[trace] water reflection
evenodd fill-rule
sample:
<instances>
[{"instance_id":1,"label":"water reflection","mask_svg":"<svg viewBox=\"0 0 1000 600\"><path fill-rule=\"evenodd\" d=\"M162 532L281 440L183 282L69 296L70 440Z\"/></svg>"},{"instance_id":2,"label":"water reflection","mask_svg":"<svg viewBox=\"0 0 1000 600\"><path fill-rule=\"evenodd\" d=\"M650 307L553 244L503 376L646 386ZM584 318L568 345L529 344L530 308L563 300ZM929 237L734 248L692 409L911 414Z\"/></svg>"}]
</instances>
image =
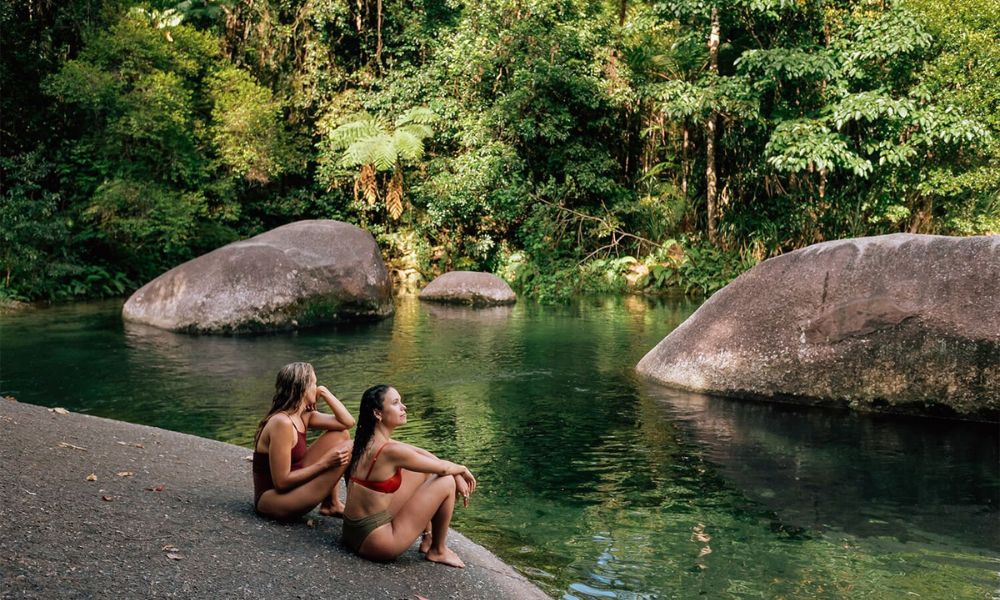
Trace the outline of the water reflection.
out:
<instances>
[{"instance_id":1,"label":"water reflection","mask_svg":"<svg viewBox=\"0 0 1000 600\"><path fill-rule=\"evenodd\" d=\"M643 392L663 405L666 418L684 425L706 457L731 485L775 512L783 527L821 531L832 528L863 536L891 536L900 541L927 541L946 535L978 547L1000 551L1000 436L994 425L941 420L893 418L822 409L734 400L676 391L643 382Z\"/></svg>"}]
</instances>

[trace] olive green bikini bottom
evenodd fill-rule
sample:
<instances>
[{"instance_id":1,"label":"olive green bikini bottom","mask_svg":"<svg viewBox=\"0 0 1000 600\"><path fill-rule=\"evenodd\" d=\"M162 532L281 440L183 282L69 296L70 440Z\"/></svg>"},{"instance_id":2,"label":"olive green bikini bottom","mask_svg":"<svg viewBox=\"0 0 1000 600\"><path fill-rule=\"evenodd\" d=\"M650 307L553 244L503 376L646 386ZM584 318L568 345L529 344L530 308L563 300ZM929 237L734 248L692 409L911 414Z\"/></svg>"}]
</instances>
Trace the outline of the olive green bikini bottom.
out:
<instances>
[{"instance_id":1,"label":"olive green bikini bottom","mask_svg":"<svg viewBox=\"0 0 1000 600\"><path fill-rule=\"evenodd\" d=\"M345 545L353 551L357 553L365 540L375 529L392 521L393 517L389 511L385 510L357 519L352 519L344 516L343 520L342 535L342 540Z\"/></svg>"}]
</instances>

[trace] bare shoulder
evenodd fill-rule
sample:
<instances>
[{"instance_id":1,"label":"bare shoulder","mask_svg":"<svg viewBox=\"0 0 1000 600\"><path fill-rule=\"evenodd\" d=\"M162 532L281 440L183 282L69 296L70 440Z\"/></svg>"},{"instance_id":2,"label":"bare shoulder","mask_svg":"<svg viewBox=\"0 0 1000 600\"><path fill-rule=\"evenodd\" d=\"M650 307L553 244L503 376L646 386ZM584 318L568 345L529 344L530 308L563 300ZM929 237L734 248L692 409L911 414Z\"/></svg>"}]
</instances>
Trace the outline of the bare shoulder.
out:
<instances>
[{"instance_id":1,"label":"bare shoulder","mask_svg":"<svg viewBox=\"0 0 1000 600\"><path fill-rule=\"evenodd\" d=\"M276 413L269 418L264 427L263 432L269 433L278 432L287 432L296 428L290 416L285 413Z\"/></svg>"},{"instance_id":2,"label":"bare shoulder","mask_svg":"<svg viewBox=\"0 0 1000 600\"><path fill-rule=\"evenodd\" d=\"M387 444L381 454L394 458L400 458L412 455L418 451L415 446L402 442L392 441Z\"/></svg>"}]
</instances>

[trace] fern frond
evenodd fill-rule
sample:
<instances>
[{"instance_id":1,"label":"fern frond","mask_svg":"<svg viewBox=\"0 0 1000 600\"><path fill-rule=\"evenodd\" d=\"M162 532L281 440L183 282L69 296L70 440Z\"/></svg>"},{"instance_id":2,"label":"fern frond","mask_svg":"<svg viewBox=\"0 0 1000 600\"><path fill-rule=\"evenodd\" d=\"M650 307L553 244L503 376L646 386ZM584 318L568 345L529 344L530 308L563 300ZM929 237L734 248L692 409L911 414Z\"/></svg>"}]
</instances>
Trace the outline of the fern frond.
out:
<instances>
[{"instance_id":1,"label":"fern frond","mask_svg":"<svg viewBox=\"0 0 1000 600\"><path fill-rule=\"evenodd\" d=\"M423 124L407 124L396 129L396 131L404 131L422 140L434 136L434 131L431 126Z\"/></svg>"},{"instance_id":2,"label":"fern frond","mask_svg":"<svg viewBox=\"0 0 1000 600\"><path fill-rule=\"evenodd\" d=\"M386 196L386 207L393 220L398 220L403 211L403 205L402 201L403 193L402 168L397 168L390 182Z\"/></svg>"},{"instance_id":3,"label":"fern frond","mask_svg":"<svg viewBox=\"0 0 1000 600\"><path fill-rule=\"evenodd\" d=\"M359 188L364 195L365 199L369 206L374 206L378 198L377 182L374 168L371 165L367 164L362 167L355 185L355 198L357 198Z\"/></svg>"},{"instance_id":4,"label":"fern frond","mask_svg":"<svg viewBox=\"0 0 1000 600\"><path fill-rule=\"evenodd\" d=\"M426 107L414 107L396 119L395 126L398 127L412 123L421 124L432 124L439 119L438 115L430 109Z\"/></svg>"},{"instance_id":5,"label":"fern frond","mask_svg":"<svg viewBox=\"0 0 1000 600\"><path fill-rule=\"evenodd\" d=\"M397 160L397 153L392 140L388 135L383 134L357 141L350 145L343 153L340 163L343 168L350 168L368 164L372 165L378 172L390 171Z\"/></svg>"},{"instance_id":6,"label":"fern frond","mask_svg":"<svg viewBox=\"0 0 1000 600\"><path fill-rule=\"evenodd\" d=\"M393 143L400 159L407 161L418 161L423 155L424 151L424 147L421 139L404 129L398 129L393 136Z\"/></svg>"},{"instance_id":7,"label":"fern frond","mask_svg":"<svg viewBox=\"0 0 1000 600\"><path fill-rule=\"evenodd\" d=\"M398 153L392 138L387 135L381 135L372 139L370 148L369 161L375 168L379 172L392 171L398 159Z\"/></svg>"},{"instance_id":8,"label":"fern frond","mask_svg":"<svg viewBox=\"0 0 1000 600\"><path fill-rule=\"evenodd\" d=\"M377 120L369 115L361 113L331 131L328 136L328 141L333 150L342 150L363 139L385 134L385 130Z\"/></svg>"}]
</instances>

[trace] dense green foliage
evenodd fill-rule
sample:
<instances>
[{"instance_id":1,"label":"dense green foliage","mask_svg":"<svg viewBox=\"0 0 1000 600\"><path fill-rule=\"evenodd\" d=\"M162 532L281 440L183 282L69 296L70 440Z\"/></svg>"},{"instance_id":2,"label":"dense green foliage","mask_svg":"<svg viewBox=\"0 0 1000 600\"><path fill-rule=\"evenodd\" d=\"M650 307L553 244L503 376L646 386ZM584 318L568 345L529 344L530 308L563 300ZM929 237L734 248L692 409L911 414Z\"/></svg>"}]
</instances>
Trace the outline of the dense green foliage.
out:
<instances>
[{"instance_id":1,"label":"dense green foliage","mask_svg":"<svg viewBox=\"0 0 1000 600\"><path fill-rule=\"evenodd\" d=\"M0 76L3 269L0 296L28 299L116 295L201 252L292 220L331 217L359 223L376 234L399 284L413 286L446 269L483 269L501 273L528 294L549 300L579 291L657 290L672 287L708 293L764 257L827 239L902 231L968 235L1000 232L1000 3L974 0L669 0L654 2L555 0L367 0L257 1L5 0L0 7L4 51Z\"/></svg>"}]
</instances>

